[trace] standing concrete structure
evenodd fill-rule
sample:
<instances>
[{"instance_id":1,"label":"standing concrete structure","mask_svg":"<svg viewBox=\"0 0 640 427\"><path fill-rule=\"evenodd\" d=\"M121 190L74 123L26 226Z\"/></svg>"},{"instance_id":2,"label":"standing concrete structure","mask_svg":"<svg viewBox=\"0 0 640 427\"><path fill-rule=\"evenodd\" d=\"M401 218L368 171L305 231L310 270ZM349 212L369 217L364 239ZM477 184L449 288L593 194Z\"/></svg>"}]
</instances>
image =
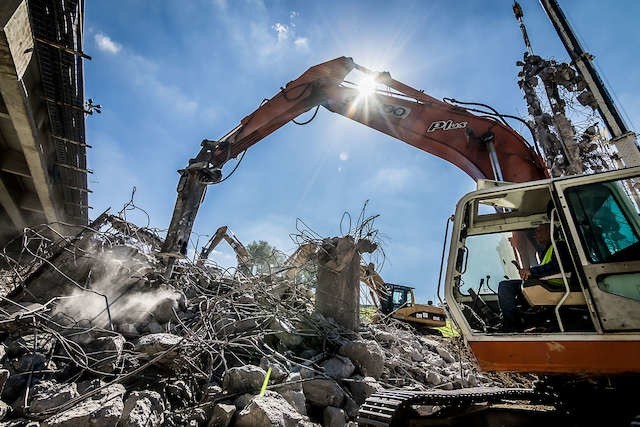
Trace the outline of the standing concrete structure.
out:
<instances>
[{"instance_id":1,"label":"standing concrete structure","mask_svg":"<svg viewBox=\"0 0 640 427\"><path fill-rule=\"evenodd\" d=\"M332 318L340 325L349 330L358 331L360 323L359 312L360 288L360 253L372 252L377 248L376 244L362 238L356 242L352 236L325 238L318 250L318 265L315 310L328 318Z\"/></svg>"},{"instance_id":2,"label":"standing concrete structure","mask_svg":"<svg viewBox=\"0 0 640 427\"><path fill-rule=\"evenodd\" d=\"M88 200L85 128L83 58L89 58L82 52L84 0L1 0L0 5L0 247L19 234L25 227L47 222L60 222L72 224L88 224ZM63 232L64 226L58 225Z\"/></svg>"}]
</instances>

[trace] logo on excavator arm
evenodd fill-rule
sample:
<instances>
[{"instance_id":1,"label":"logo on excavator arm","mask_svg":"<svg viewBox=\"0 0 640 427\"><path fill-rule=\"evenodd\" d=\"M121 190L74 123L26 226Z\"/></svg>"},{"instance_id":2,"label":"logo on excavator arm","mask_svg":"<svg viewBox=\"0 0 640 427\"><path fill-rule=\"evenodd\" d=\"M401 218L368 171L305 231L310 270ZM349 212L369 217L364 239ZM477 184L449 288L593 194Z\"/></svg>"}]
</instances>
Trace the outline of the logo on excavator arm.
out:
<instances>
[{"instance_id":1,"label":"logo on excavator arm","mask_svg":"<svg viewBox=\"0 0 640 427\"><path fill-rule=\"evenodd\" d=\"M384 114L391 115L396 118L402 119L408 116L411 111L411 109L407 107L398 105L388 104L382 104L381 109Z\"/></svg>"},{"instance_id":2,"label":"logo on excavator arm","mask_svg":"<svg viewBox=\"0 0 640 427\"><path fill-rule=\"evenodd\" d=\"M411 112L411 108L401 105L385 103L385 104L375 102L375 104L380 113L391 116L398 119L403 119L407 117ZM344 103L347 104L356 103L356 107L358 102L359 96L348 96L344 98Z\"/></svg>"},{"instance_id":3,"label":"logo on excavator arm","mask_svg":"<svg viewBox=\"0 0 640 427\"><path fill-rule=\"evenodd\" d=\"M445 121L436 121L431 123L428 128L427 132L441 131L439 130L446 131L456 129L461 129L467 127L468 122L455 122L452 120Z\"/></svg>"}]
</instances>

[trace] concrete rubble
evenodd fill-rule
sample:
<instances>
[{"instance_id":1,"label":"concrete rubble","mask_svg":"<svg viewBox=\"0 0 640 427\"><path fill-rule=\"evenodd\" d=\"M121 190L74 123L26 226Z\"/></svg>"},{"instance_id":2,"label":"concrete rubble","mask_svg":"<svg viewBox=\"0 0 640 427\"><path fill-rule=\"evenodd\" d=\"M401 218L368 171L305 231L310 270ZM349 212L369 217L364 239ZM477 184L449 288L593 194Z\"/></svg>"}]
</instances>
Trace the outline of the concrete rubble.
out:
<instances>
[{"instance_id":1,"label":"concrete rubble","mask_svg":"<svg viewBox=\"0 0 640 427\"><path fill-rule=\"evenodd\" d=\"M257 276L221 269L209 262L199 267L187 260L179 260L169 276L158 252L162 240L151 230L139 228L119 218L104 215L73 237L62 239L48 227L25 230L21 251L1 254L2 282L7 288L0 304L0 426L18 425L49 426L270 426L341 426L356 421L358 408L370 395L382 389L404 387L420 390L502 385L503 379L478 373L459 340L423 335L390 318L383 323L359 323L358 328L345 328L316 309L313 292L281 272ZM316 243L328 253L329 246L341 239L324 239ZM357 250L357 239L351 238L347 252Z\"/></svg>"}]
</instances>

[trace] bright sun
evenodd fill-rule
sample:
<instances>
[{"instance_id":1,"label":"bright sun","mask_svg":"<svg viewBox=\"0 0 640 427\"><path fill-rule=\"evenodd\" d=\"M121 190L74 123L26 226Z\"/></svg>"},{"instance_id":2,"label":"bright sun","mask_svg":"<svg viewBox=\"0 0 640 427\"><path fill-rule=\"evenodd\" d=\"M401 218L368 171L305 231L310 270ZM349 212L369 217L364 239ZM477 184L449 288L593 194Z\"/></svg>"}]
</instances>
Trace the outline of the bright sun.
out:
<instances>
[{"instance_id":1,"label":"bright sun","mask_svg":"<svg viewBox=\"0 0 640 427\"><path fill-rule=\"evenodd\" d=\"M376 90L377 84L375 80L375 76L371 75L368 75L362 79L358 84L357 88L359 92L361 97L365 97L373 94Z\"/></svg>"}]
</instances>

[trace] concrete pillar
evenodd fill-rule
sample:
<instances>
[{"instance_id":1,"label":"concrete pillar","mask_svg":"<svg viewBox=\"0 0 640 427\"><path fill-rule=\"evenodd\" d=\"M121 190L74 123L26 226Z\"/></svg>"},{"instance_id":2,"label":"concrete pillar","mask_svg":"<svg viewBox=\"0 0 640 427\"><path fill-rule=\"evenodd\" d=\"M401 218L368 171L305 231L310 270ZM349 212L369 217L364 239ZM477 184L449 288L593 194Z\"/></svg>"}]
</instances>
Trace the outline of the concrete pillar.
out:
<instances>
[{"instance_id":1,"label":"concrete pillar","mask_svg":"<svg viewBox=\"0 0 640 427\"><path fill-rule=\"evenodd\" d=\"M360 320L359 316L360 282L360 253L371 252L378 246L368 240L362 239L356 242L352 236L324 239L318 251L318 266L315 310L328 318L332 318L339 324L345 328L354 331L359 329Z\"/></svg>"}]
</instances>

